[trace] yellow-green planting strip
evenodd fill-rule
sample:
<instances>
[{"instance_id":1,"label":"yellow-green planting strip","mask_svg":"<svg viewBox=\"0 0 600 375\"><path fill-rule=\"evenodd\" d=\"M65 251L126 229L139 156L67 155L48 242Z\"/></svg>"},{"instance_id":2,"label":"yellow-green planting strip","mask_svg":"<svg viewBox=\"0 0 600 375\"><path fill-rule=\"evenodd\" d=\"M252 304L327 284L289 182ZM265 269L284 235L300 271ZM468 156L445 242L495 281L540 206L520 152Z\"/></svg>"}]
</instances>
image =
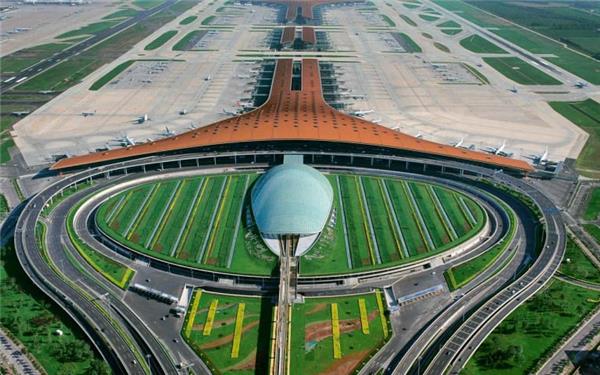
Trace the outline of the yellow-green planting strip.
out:
<instances>
[{"instance_id":1,"label":"yellow-green planting strip","mask_svg":"<svg viewBox=\"0 0 600 375\"><path fill-rule=\"evenodd\" d=\"M184 337L188 338L190 337L197 312L202 293L202 289L197 289L194 293L191 304L190 309L187 316L187 319L184 330Z\"/></svg>"},{"instance_id":2,"label":"yellow-green planting strip","mask_svg":"<svg viewBox=\"0 0 600 375\"><path fill-rule=\"evenodd\" d=\"M340 339L340 333L339 318L338 307L337 303L332 303L331 306L332 335L333 341L333 358L338 359L342 358L341 346Z\"/></svg>"},{"instance_id":3,"label":"yellow-green planting strip","mask_svg":"<svg viewBox=\"0 0 600 375\"><path fill-rule=\"evenodd\" d=\"M243 325L244 316L245 308L245 303L240 303L238 306L236 318L235 328L232 349L231 354L231 358L238 358L239 354L239 350L241 341Z\"/></svg>"},{"instance_id":4,"label":"yellow-green planting strip","mask_svg":"<svg viewBox=\"0 0 600 375\"><path fill-rule=\"evenodd\" d=\"M369 325L369 323L367 311L365 300L364 298L360 298L358 301L360 314L361 326L363 334L367 335L370 334Z\"/></svg>"},{"instance_id":5,"label":"yellow-green planting strip","mask_svg":"<svg viewBox=\"0 0 600 375\"><path fill-rule=\"evenodd\" d=\"M216 312L218 304L218 299L215 299L211 301L211 302L204 327L203 330L203 336L210 336L212 329Z\"/></svg>"},{"instance_id":6,"label":"yellow-green planting strip","mask_svg":"<svg viewBox=\"0 0 600 375\"><path fill-rule=\"evenodd\" d=\"M387 321L385 315L385 310L382 299L380 290L376 290L376 298L379 311L380 315L380 318L382 326L384 338L388 338L388 328Z\"/></svg>"}]
</instances>

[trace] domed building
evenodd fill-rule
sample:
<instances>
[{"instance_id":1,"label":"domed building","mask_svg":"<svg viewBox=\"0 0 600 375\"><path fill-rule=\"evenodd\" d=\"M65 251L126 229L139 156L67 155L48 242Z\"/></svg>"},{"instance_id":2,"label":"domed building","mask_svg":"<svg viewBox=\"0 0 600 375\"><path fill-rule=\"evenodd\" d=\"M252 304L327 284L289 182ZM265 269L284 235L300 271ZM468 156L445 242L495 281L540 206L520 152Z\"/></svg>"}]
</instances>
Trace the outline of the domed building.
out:
<instances>
[{"instance_id":1,"label":"domed building","mask_svg":"<svg viewBox=\"0 0 600 375\"><path fill-rule=\"evenodd\" d=\"M315 169L302 163L302 156L288 156L284 157L284 163L271 169L262 176L254 187L251 194L251 206L257 226L264 241L271 250L279 256L286 243L291 244L292 251L289 255L300 256L309 250L317 239L330 218L333 202L333 190L327 178Z\"/></svg>"}]
</instances>

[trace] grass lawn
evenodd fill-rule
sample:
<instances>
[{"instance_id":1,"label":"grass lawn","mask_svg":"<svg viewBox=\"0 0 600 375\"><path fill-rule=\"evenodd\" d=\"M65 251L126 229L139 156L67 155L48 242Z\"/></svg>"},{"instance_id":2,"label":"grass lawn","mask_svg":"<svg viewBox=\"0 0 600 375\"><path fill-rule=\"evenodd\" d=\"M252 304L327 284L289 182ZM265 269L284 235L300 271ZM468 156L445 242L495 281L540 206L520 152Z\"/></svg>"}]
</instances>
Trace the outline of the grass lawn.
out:
<instances>
[{"instance_id":1,"label":"grass lawn","mask_svg":"<svg viewBox=\"0 0 600 375\"><path fill-rule=\"evenodd\" d=\"M11 156L9 151L14 145L14 141L8 132L6 132L1 134L0 137L0 164L2 164L6 163L11 160Z\"/></svg>"},{"instance_id":2,"label":"grass lawn","mask_svg":"<svg viewBox=\"0 0 600 375\"><path fill-rule=\"evenodd\" d=\"M419 14L419 17L424 20L429 22L436 21L440 18L439 17L427 14Z\"/></svg>"},{"instance_id":3,"label":"grass lawn","mask_svg":"<svg viewBox=\"0 0 600 375\"><path fill-rule=\"evenodd\" d=\"M145 46L144 50L154 50L162 46L177 34L177 30L171 30L164 33L152 41L152 42Z\"/></svg>"},{"instance_id":4,"label":"grass lawn","mask_svg":"<svg viewBox=\"0 0 600 375\"><path fill-rule=\"evenodd\" d=\"M0 194L0 215L4 215L8 213L10 211L8 203L5 196L2 194Z\"/></svg>"},{"instance_id":5,"label":"grass lawn","mask_svg":"<svg viewBox=\"0 0 600 375\"><path fill-rule=\"evenodd\" d=\"M600 226L593 224L584 224L583 226L586 231L593 237L598 244L600 244Z\"/></svg>"},{"instance_id":6,"label":"grass lawn","mask_svg":"<svg viewBox=\"0 0 600 375\"><path fill-rule=\"evenodd\" d=\"M386 15L381 15L381 17L386 24L391 27L395 27L396 26L395 22Z\"/></svg>"},{"instance_id":7,"label":"grass lawn","mask_svg":"<svg viewBox=\"0 0 600 375\"><path fill-rule=\"evenodd\" d=\"M180 20L180 25L187 25L193 22L197 19L197 16L191 16L184 18L181 22Z\"/></svg>"},{"instance_id":8,"label":"grass lawn","mask_svg":"<svg viewBox=\"0 0 600 375\"><path fill-rule=\"evenodd\" d=\"M480 36L476 34L474 34L463 39L459 42L461 46L468 50L476 53L499 54L506 54L507 52L495 44Z\"/></svg>"},{"instance_id":9,"label":"grass lawn","mask_svg":"<svg viewBox=\"0 0 600 375\"><path fill-rule=\"evenodd\" d=\"M446 46L443 44L438 42L434 42L434 46L440 50L444 52L449 53L450 51L450 49Z\"/></svg>"},{"instance_id":10,"label":"grass lawn","mask_svg":"<svg viewBox=\"0 0 600 375\"><path fill-rule=\"evenodd\" d=\"M444 34L451 35L456 35L462 32L462 29L443 29L441 30Z\"/></svg>"},{"instance_id":11,"label":"grass lawn","mask_svg":"<svg viewBox=\"0 0 600 375\"><path fill-rule=\"evenodd\" d=\"M175 44L172 49L175 51L179 51L190 50L198 40L202 38L207 32L206 30L195 30L188 33Z\"/></svg>"},{"instance_id":12,"label":"grass lawn","mask_svg":"<svg viewBox=\"0 0 600 375\"><path fill-rule=\"evenodd\" d=\"M590 221L598 219L600 214L600 187L595 187L592 191L588 200L586 208L583 217L586 220L590 220Z\"/></svg>"},{"instance_id":13,"label":"grass lawn","mask_svg":"<svg viewBox=\"0 0 600 375\"><path fill-rule=\"evenodd\" d=\"M89 74L93 72L102 66L113 61L131 48L140 41L168 22L172 20L191 7L196 4L193 2L186 1L176 3L170 7L130 27L71 58L62 62L18 86L13 91L35 91L46 90L63 91L78 83Z\"/></svg>"},{"instance_id":14,"label":"grass lawn","mask_svg":"<svg viewBox=\"0 0 600 375\"><path fill-rule=\"evenodd\" d=\"M508 78L518 83L525 85L560 85L561 82L543 72L535 67L516 57L484 57L483 60L489 65Z\"/></svg>"},{"instance_id":15,"label":"grass lawn","mask_svg":"<svg viewBox=\"0 0 600 375\"><path fill-rule=\"evenodd\" d=\"M482 84L489 84L489 81L485 75L484 75L475 68L470 65L466 63L462 63L463 66L470 72L480 80Z\"/></svg>"},{"instance_id":16,"label":"grass lawn","mask_svg":"<svg viewBox=\"0 0 600 375\"><path fill-rule=\"evenodd\" d=\"M253 221L249 199L249 193L260 174L234 174L199 177L146 184L124 191L102 204L98 212L98 223L103 231L118 241L136 250L167 260L194 267L250 274L271 275L278 261L263 242ZM300 261L300 272L304 275L319 275L386 267L411 261L454 246L482 230L484 214L477 204L461 194L441 187L432 188L426 184L405 183L415 189L416 201L414 209L420 209L428 226L422 229L416 217L401 180L349 175L327 175L334 190L334 213L313 248ZM429 251L422 236L424 231L431 232L435 246ZM434 202L434 196L438 196L439 202Z\"/></svg>"},{"instance_id":17,"label":"grass lawn","mask_svg":"<svg viewBox=\"0 0 600 375\"><path fill-rule=\"evenodd\" d=\"M568 48L563 45L565 39L569 40L574 39L576 44L580 47L597 49L597 32L593 32L595 26L588 27L585 36L577 29L574 34L568 30L571 26L565 27L564 22L570 22L569 18L560 16L560 22L555 22L551 19L556 20L556 15L542 18L541 16L530 18L528 22L536 22L539 27L558 34L561 40L557 41L548 38L516 25L510 24L493 15L484 12L476 7L462 1L448 0L434 0L434 2L470 21L480 26L490 28L490 31L507 40L535 54L550 54L556 56L545 59L580 77L594 84L600 84L600 62L590 57ZM488 2L478 2L474 5L480 6ZM529 11L537 11L532 7L528 7ZM571 42L570 48L574 47ZM577 18L581 20L582 16Z\"/></svg>"},{"instance_id":18,"label":"grass lawn","mask_svg":"<svg viewBox=\"0 0 600 375\"><path fill-rule=\"evenodd\" d=\"M94 91L98 90L111 81L117 76L124 71L133 64L136 60L129 60L118 65L109 72L101 77L90 86L89 90Z\"/></svg>"},{"instance_id":19,"label":"grass lawn","mask_svg":"<svg viewBox=\"0 0 600 375\"><path fill-rule=\"evenodd\" d=\"M600 271L590 259L584 254L582 250L570 237L567 242L567 245L563 261L559 269L559 272L576 279L595 284L600 284Z\"/></svg>"},{"instance_id":20,"label":"grass lawn","mask_svg":"<svg viewBox=\"0 0 600 375\"><path fill-rule=\"evenodd\" d=\"M18 261L11 240L7 245L0 249L0 309L0 322L3 328L7 330L18 339L43 367L48 374L89 374L93 363L96 367L102 361L100 355L94 352L85 335L64 311L58 307L43 293L34 285L23 271ZM64 332L62 336L54 335L57 328Z\"/></svg>"},{"instance_id":21,"label":"grass lawn","mask_svg":"<svg viewBox=\"0 0 600 375\"><path fill-rule=\"evenodd\" d=\"M121 22L121 20L106 20L108 21L103 21L89 24L78 29L69 31L60 35L55 38L59 39L67 39L82 36L95 34L103 31L110 28L115 25Z\"/></svg>"},{"instance_id":22,"label":"grass lawn","mask_svg":"<svg viewBox=\"0 0 600 375\"><path fill-rule=\"evenodd\" d=\"M119 18L129 18L134 16L137 15L138 11L134 9L130 8L125 8L127 9L121 9L102 18L108 20Z\"/></svg>"},{"instance_id":23,"label":"grass lawn","mask_svg":"<svg viewBox=\"0 0 600 375\"><path fill-rule=\"evenodd\" d=\"M399 16L408 24L414 27L418 26L417 25L411 18L405 15L400 14Z\"/></svg>"},{"instance_id":24,"label":"grass lawn","mask_svg":"<svg viewBox=\"0 0 600 375\"><path fill-rule=\"evenodd\" d=\"M211 15L202 20L201 24L204 25L208 25L212 23L216 17L217 16Z\"/></svg>"},{"instance_id":25,"label":"grass lawn","mask_svg":"<svg viewBox=\"0 0 600 375\"><path fill-rule=\"evenodd\" d=\"M394 38L402 47L405 51L409 53L422 52L421 48L414 40L404 33L400 32L392 32L391 34Z\"/></svg>"},{"instance_id":26,"label":"grass lawn","mask_svg":"<svg viewBox=\"0 0 600 375\"><path fill-rule=\"evenodd\" d=\"M184 325L191 327L188 337L184 329L184 338L192 348L208 365L214 374L234 373L239 374L259 374L268 372L269 345L273 308L270 298L245 297L234 295L229 295L206 292L198 290L194 291L199 299L195 313L191 315L194 311L189 308ZM243 304L243 316L241 328L237 333L241 336L237 358L232 358L233 347L239 308ZM211 315L212 321L212 328L205 330L211 304L216 307Z\"/></svg>"},{"instance_id":27,"label":"grass lawn","mask_svg":"<svg viewBox=\"0 0 600 375\"><path fill-rule=\"evenodd\" d=\"M161 4L165 0L133 0L132 4L143 9L150 9L155 7Z\"/></svg>"},{"instance_id":28,"label":"grass lawn","mask_svg":"<svg viewBox=\"0 0 600 375\"><path fill-rule=\"evenodd\" d=\"M535 364L545 355L589 313L597 306L600 298L600 292L590 291L559 280L553 279L544 289L515 310L491 333L468 363L463 371L464 374L491 374L496 375L529 373Z\"/></svg>"},{"instance_id":29,"label":"grass lawn","mask_svg":"<svg viewBox=\"0 0 600 375\"><path fill-rule=\"evenodd\" d=\"M600 168L598 162L600 159L600 104L592 99L578 102L549 102L550 106L556 111L587 132L589 136L584 148L578 157L576 165L579 172L584 175L590 177L600 177Z\"/></svg>"},{"instance_id":30,"label":"grass lawn","mask_svg":"<svg viewBox=\"0 0 600 375\"><path fill-rule=\"evenodd\" d=\"M304 304L296 304L292 306L291 341L291 354L290 374L319 374L325 372L335 373L336 370L345 373L351 373L362 366L363 362L379 349L392 334L385 316L383 322L375 293L341 297L321 298L306 298ZM339 341L341 352L341 358L334 360L334 350L332 308L333 303L337 306L337 310L339 329ZM364 300L366 314L362 315L360 311L360 300Z\"/></svg>"},{"instance_id":31,"label":"grass lawn","mask_svg":"<svg viewBox=\"0 0 600 375\"><path fill-rule=\"evenodd\" d=\"M461 28L461 25L456 22L452 20L448 20L450 21L443 22L437 25L438 28Z\"/></svg>"},{"instance_id":32,"label":"grass lawn","mask_svg":"<svg viewBox=\"0 0 600 375\"><path fill-rule=\"evenodd\" d=\"M13 74L13 75L18 73L22 70L31 66L65 49L71 45L71 43L50 43L36 46L22 49L2 57L2 63L0 66L0 73L7 76Z\"/></svg>"}]
</instances>

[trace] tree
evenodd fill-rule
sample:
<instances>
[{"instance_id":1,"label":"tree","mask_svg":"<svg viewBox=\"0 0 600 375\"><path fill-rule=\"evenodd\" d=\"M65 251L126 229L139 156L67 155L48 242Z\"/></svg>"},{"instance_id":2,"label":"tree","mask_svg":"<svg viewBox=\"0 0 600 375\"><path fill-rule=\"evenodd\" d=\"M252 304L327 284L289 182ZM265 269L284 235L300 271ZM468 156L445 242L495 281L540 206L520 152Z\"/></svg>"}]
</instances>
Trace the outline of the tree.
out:
<instances>
[{"instance_id":1,"label":"tree","mask_svg":"<svg viewBox=\"0 0 600 375\"><path fill-rule=\"evenodd\" d=\"M94 359L90 364L90 366L87 370L87 374L90 375L111 375L112 371L110 367L107 363L102 360L98 359Z\"/></svg>"}]
</instances>

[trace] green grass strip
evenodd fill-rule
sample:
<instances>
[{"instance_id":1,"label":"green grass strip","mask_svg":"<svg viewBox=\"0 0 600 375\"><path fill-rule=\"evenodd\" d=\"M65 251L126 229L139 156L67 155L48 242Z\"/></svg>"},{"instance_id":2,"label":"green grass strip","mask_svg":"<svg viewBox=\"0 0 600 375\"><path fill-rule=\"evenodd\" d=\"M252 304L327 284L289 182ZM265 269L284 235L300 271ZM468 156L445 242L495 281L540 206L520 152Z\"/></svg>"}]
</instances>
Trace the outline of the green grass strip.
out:
<instances>
[{"instance_id":1,"label":"green grass strip","mask_svg":"<svg viewBox=\"0 0 600 375\"><path fill-rule=\"evenodd\" d=\"M175 257L179 256L180 252L188 237L195 217L203 197L206 190L206 186L208 185L208 178L203 178L202 182L202 186L200 192L197 196L193 204L193 208L191 213L188 218L188 219L184 225L185 226L185 230L181 238L175 251Z\"/></svg>"},{"instance_id":2,"label":"green grass strip","mask_svg":"<svg viewBox=\"0 0 600 375\"><path fill-rule=\"evenodd\" d=\"M145 46L144 50L145 50L149 51L154 50L162 46L163 45L176 35L178 31L174 30L171 30L164 33L147 45Z\"/></svg>"},{"instance_id":3,"label":"green grass strip","mask_svg":"<svg viewBox=\"0 0 600 375\"><path fill-rule=\"evenodd\" d=\"M232 178L231 176L227 176L226 181L225 188L223 194L221 195L216 217L211 228L210 238L207 249L205 253L203 264L211 256L214 246L222 216L224 207L227 200Z\"/></svg>"},{"instance_id":4,"label":"green grass strip","mask_svg":"<svg viewBox=\"0 0 600 375\"><path fill-rule=\"evenodd\" d=\"M361 187L359 183L359 177L354 176L354 180L356 185L357 197L359 204L363 225L363 229L366 237L370 258L372 265L377 263L375 258L373 245L371 236L372 234L370 230L366 215L365 208L365 203L363 202L363 198L361 193L362 191Z\"/></svg>"},{"instance_id":5,"label":"green grass strip","mask_svg":"<svg viewBox=\"0 0 600 375\"><path fill-rule=\"evenodd\" d=\"M138 212L134 217L132 223L128 229L127 228L124 234L129 241L135 232L136 232L141 220L145 215L151 205L150 202L152 202L155 196L160 189L161 183L153 185L152 189L142 204Z\"/></svg>"},{"instance_id":6,"label":"green grass strip","mask_svg":"<svg viewBox=\"0 0 600 375\"><path fill-rule=\"evenodd\" d=\"M134 270L100 253L93 249L79 238L76 233L73 223L76 212L84 203L83 201L71 208L67 217L67 232L70 240L75 248L84 259L98 272L115 285L122 289L126 288L134 274Z\"/></svg>"},{"instance_id":7,"label":"green grass strip","mask_svg":"<svg viewBox=\"0 0 600 375\"><path fill-rule=\"evenodd\" d=\"M109 72L97 80L90 86L89 90L94 91L98 90L107 84L124 71L133 64L136 60L129 60L118 65Z\"/></svg>"},{"instance_id":8,"label":"green grass strip","mask_svg":"<svg viewBox=\"0 0 600 375\"><path fill-rule=\"evenodd\" d=\"M189 16L182 20L179 24L182 25L187 25L191 23L197 19L197 16Z\"/></svg>"},{"instance_id":9,"label":"green grass strip","mask_svg":"<svg viewBox=\"0 0 600 375\"><path fill-rule=\"evenodd\" d=\"M168 205L166 210L166 214L161 218L158 230L155 233L152 239L151 239L149 248L153 249L161 235L173 211L173 207L174 207L182 191L184 186L189 180L183 180L178 186Z\"/></svg>"}]
</instances>

